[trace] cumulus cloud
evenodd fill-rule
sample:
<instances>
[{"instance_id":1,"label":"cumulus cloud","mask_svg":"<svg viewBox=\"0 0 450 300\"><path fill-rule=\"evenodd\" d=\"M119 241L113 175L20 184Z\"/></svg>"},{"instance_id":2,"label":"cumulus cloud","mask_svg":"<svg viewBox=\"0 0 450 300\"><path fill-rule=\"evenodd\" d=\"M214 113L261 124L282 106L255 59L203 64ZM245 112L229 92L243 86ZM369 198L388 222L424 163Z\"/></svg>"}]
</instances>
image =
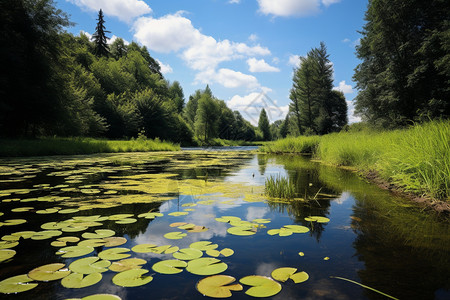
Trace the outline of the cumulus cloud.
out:
<instances>
[{"instance_id":1,"label":"cumulus cloud","mask_svg":"<svg viewBox=\"0 0 450 300\"><path fill-rule=\"evenodd\" d=\"M338 3L342 0L322 0L323 5L327 7L331 5L332 4Z\"/></svg>"},{"instance_id":2,"label":"cumulus cloud","mask_svg":"<svg viewBox=\"0 0 450 300\"><path fill-rule=\"evenodd\" d=\"M252 73L259 72L280 72L280 69L277 68L268 64L264 59L258 60L255 58L251 58L247 60L247 63L249 67L250 72L254 72Z\"/></svg>"},{"instance_id":3,"label":"cumulus cloud","mask_svg":"<svg viewBox=\"0 0 450 300\"><path fill-rule=\"evenodd\" d=\"M286 114L287 114L289 109L288 105L283 105L285 106L278 105L277 101L274 101L267 96L267 93L271 90L262 87L263 92L253 92L245 96L235 95L231 99L227 101L227 106L233 110L237 110L241 113L243 117L250 121L252 124L256 126L258 122L260 112L263 107L266 111L270 122L285 118Z\"/></svg>"},{"instance_id":4,"label":"cumulus cloud","mask_svg":"<svg viewBox=\"0 0 450 300\"><path fill-rule=\"evenodd\" d=\"M250 90L255 89L261 87L256 77L226 68L222 68L218 70L212 69L208 69L197 74L195 78L196 82L206 84L217 83L227 88L237 88L242 87Z\"/></svg>"},{"instance_id":5,"label":"cumulus cloud","mask_svg":"<svg viewBox=\"0 0 450 300\"><path fill-rule=\"evenodd\" d=\"M254 42L260 38L255 34L251 34L248 39L253 42Z\"/></svg>"},{"instance_id":6,"label":"cumulus cloud","mask_svg":"<svg viewBox=\"0 0 450 300\"><path fill-rule=\"evenodd\" d=\"M279 0L275 1L271 0L258 0L259 8L260 12L266 15L270 15L283 17L296 16L305 16L309 15L314 14L320 11L320 0ZM334 0L327 0L332 1Z\"/></svg>"},{"instance_id":7,"label":"cumulus cloud","mask_svg":"<svg viewBox=\"0 0 450 300\"><path fill-rule=\"evenodd\" d=\"M300 57L302 56L296 55L290 55L289 57L288 64L292 66L297 67L300 65Z\"/></svg>"},{"instance_id":8,"label":"cumulus cloud","mask_svg":"<svg viewBox=\"0 0 450 300\"><path fill-rule=\"evenodd\" d=\"M144 1L138 0L65 0L85 9L92 11L99 11L101 8L105 14L109 16L114 16L121 20L121 21L130 22L137 17L147 14L152 12L152 10Z\"/></svg>"},{"instance_id":9,"label":"cumulus cloud","mask_svg":"<svg viewBox=\"0 0 450 300\"><path fill-rule=\"evenodd\" d=\"M160 66L161 68L161 72L162 74L166 74L173 73L173 69L172 68L169 64L165 64L160 61L161 60L156 59L156 60Z\"/></svg>"},{"instance_id":10,"label":"cumulus cloud","mask_svg":"<svg viewBox=\"0 0 450 300\"><path fill-rule=\"evenodd\" d=\"M333 90L337 90L343 92L345 94L352 94L354 92L351 85L346 84L345 80L341 81L340 81L338 86L334 87Z\"/></svg>"},{"instance_id":11,"label":"cumulus cloud","mask_svg":"<svg viewBox=\"0 0 450 300\"><path fill-rule=\"evenodd\" d=\"M241 0L229 0L228 3L235 4L239 4Z\"/></svg>"}]
</instances>

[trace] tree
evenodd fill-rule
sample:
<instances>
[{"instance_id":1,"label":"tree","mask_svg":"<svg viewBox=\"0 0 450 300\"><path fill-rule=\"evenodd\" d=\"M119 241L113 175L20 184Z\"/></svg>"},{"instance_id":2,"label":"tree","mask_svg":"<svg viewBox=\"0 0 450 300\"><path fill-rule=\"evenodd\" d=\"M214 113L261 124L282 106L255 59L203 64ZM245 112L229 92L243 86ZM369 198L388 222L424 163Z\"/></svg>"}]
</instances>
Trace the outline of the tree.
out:
<instances>
[{"instance_id":1,"label":"tree","mask_svg":"<svg viewBox=\"0 0 450 300\"><path fill-rule=\"evenodd\" d=\"M204 143L208 143L212 138L216 137L217 133L217 129L219 113L219 107L217 101L210 96L209 93L204 93L201 97L198 102L198 106L195 118L195 133L198 139Z\"/></svg>"},{"instance_id":2,"label":"tree","mask_svg":"<svg viewBox=\"0 0 450 300\"><path fill-rule=\"evenodd\" d=\"M281 138L283 138L287 137L289 124L289 114L288 112L285 119L280 126L279 130L279 134Z\"/></svg>"},{"instance_id":3,"label":"tree","mask_svg":"<svg viewBox=\"0 0 450 300\"><path fill-rule=\"evenodd\" d=\"M121 38L116 38L112 44L111 43L110 52L112 57L117 60L125 56L126 56L128 50L123 39Z\"/></svg>"},{"instance_id":4,"label":"tree","mask_svg":"<svg viewBox=\"0 0 450 300\"><path fill-rule=\"evenodd\" d=\"M173 83L169 85L169 91L170 97L174 106L175 110L177 113L181 113L183 110L185 103L184 95L183 90L179 82L178 81L174 81Z\"/></svg>"},{"instance_id":5,"label":"tree","mask_svg":"<svg viewBox=\"0 0 450 300\"><path fill-rule=\"evenodd\" d=\"M109 54L109 47L107 43L108 38L109 39L106 35L106 33L110 33L111 32L104 30L106 29L104 25L105 21L104 21L102 9L100 9L98 15L97 23L95 32L92 37L94 41L95 45L95 54L100 57L105 56L106 58Z\"/></svg>"},{"instance_id":6,"label":"tree","mask_svg":"<svg viewBox=\"0 0 450 300\"><path fill-rule=\"evenodd\" d=\"M266 141L268 141L272 139L270 130L270 126L266 111L265 111L264 107L261 111L259 118L258 125L258 127L261 132L263 136L263 140Z\"/></svg>"},{"instance_id":7,"label":"tree","mask_svg":"<svg viewBox=\"0 0 450 300\"><path fill-rule=\"evenodd\" d=\"M450 114L450 94L449 51L450 19L449 15L450 5L449 1L441 0L422 1L418 0L405 1L399 0L370 0L365 16L366 23L363 28L361 41L357 49L357 56L362 62L355 68L354 80L359 91L356 97L355 112L371 124L393 127L402 126L414 121L425 119L441 117L448 118Z\"/></svg>"}]
</instances>

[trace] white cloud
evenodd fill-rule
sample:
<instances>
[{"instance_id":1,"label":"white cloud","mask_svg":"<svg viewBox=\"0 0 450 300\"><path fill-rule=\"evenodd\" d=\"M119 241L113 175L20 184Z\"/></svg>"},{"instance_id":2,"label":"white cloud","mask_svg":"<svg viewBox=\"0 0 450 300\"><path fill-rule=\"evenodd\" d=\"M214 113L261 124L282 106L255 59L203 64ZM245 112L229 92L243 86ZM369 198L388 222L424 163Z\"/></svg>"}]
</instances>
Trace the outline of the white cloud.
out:
<instances>
[{"instance_id":1,"label":"white cloud","mask_svg":"<svg viewBox=\"0 0 450 300\"><path fill-rule=\"evenodd\" d=\"M268 97L266 93L269 92L264 87L260 89L264 91L263 93L253 92L245 96L235 95L226 103L229 108L233 110L238 110L242 115L245 119L249 120L252 124L256 126L258 122L260 112L263 107L266 111L270 122L273 122L280 119L284 119L289 109L288 105L281 106L277 104L277 101L273 101Z\"/></svg>"},{"instance_id":2,"label":"white cloud","mask_svg":"<svg viewBox=\"0 0 450 300\"><path fill-rule=\"evenodd\" d=\"M266 15L281 16L281 17L298 16L304 16L314 14L320 11L320 0L276 0L278 1L270 0L258 0L259 7L259 11Z\"/></svg>"},{"instance_id":3,"label":"white cloud","mask_svg":"<svg viewBox=\"0 0 450 300\"><path fill-rule=\"evenodd\" d=\"M351 85L346 84L345 79L344 81L340 81L338 86L334 87L333 90L337 90L343 92L345 94L352 94L354 92Z\"/></svg>"},{"instance_id":4,"label":"white cloud","mask_svg":"<svg viewBox=\"0 0 450 300\"><path fill-rule=\"evenodd\" d=\"M114 35L108 40L108 44L112 44L118 37L115 35ZM122 39L123 40L125 45L129 45L131 43L127 41L128 40Z\"/></svg>"},{"instance_id":5,"label":"white cloud","mask_svg":"<svg viewBox=\"0 0 450 300\"><path fill-rule=\"evenodd\" d=\"M346 38L342 40L343 43L347 43L351 42L351 40L347 38Z\"/></svg>"},{"instance_id":6,"label":"white cloud","mask_svg":"<svg viewBox=\"0 0 450 300\"><path fill-rule=\"evenodd\" d=\"M302 56L296 55L290 55L289 57L288 64L295 67L299 67L300 63L300 57Z\"/></svg>"},{"instance_id":7,"label":"white cloud","mask_svg":"<svg viewBox=\"0 0 450 300\"><path fill-rule=\"evenodd\" d=\"M169 64L165 64L160 61L161 60L156 59L156 60L160 66L161 68L161 72L162 74L166 74L173 73L173 69L172 68Z\"/></svg>"},{"instance_id":8,"label":"white cloud","mask_svg":"<svg viewBox=\"0 0 450 300\"><path fill-rule=\"evenodd\" d=\"M249 89L249 90L259 88L260 85L256 77L226 68L222 68L217 71L213 69L208 69L197 74L196 78L196 82L200 82L204 84L218 83L227 88L236 88L243 87Z\"/></svg>"},{"instance_id":9,"label":"white cloud","mask_svg":"<svg viewBox=\"0 0 450 300\"><path fill-rule=\"evenodd\" d=\"M251 34L248 39L253 42L254 42L260 38L255 34Z\"/></svg>"},{"instance_id":10,"label":"white cloud","mask_svg":"<svg viewBox=\"0 0 450 300\"><path fill-rule=\"evenodd\" d=\"M247 64L249 65L249 70L254 73L257 72L280 72L280 69L277 68L268 64L264 59L258 60L255 58L251 58L247 60Z\"/></svg>"},{"instance_id":11,"label":"white cloud","mask_svg":"<svg viewBox=\"0 0 450 300\"><path fill-rule=\"evenodd\" d=\"M229 0L228 4L229 3L234 4L239 4L241 0Z\"/></svg>"},{"instance_id":12,"label":"white cloud","mask_svg":"<svg viewBox=\"0 0 450 300\"><path fill-rule=\"evenodd\" d=\"M152 10L144 1L138 0L65 0L82 8L93 11L98 11L102 9L104 13L109 16L114 16L125 22L130 22L137 17L147 14L152 12Z\"/></svg>"},{"instance_id":13,"label":"white cloud","mask_svg":"<svg viewBox=\"0 0 450 300\"><path fill-rule=\"evenodd\" d=\"M332 4L338 3L342 0L322 0L323 5L327 7L331 5Z\"/></svg>"}]
</instances>

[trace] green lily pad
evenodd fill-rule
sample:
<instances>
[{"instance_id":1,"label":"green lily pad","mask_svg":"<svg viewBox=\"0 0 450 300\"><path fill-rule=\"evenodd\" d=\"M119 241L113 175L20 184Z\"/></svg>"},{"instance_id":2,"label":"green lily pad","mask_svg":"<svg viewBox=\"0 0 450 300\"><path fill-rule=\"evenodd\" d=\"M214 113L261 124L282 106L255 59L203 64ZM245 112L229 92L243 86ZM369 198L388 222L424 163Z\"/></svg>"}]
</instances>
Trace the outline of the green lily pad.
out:
<instances>
[{"instance_id":1,"label":"green lily pad","mask_svg":"<svg viewBox=\"0 0 450 300\"><path fill-rule=\"evenodd\" d=\"M252 286L245 293L248 295L255 297L270 297L275 295L279 293L282 288L280 284L270 278L262 276L254 275L250 275L252 276L248 276L241 278L239 282L242 284Z\"/></svg>"},{"instance_id":2,"label":"green lily pad","mask_svg":"<svg viewBox=\"0 0 450 300\"><path fill-rule=\"evenodd\" d=\"M132 255L126 252L128 252L131 250L127 248L112 248L103 251L98 254L98 258L99 257L106 260L119 260L124 259Z\"/></svg>"},{"instance_id":3,"label":"green lily pad","mask_svg":"<svg viewBox=\"0 0 450 300\"><path fill-rule=\"evenodd\" d=\"M19 242L17 241L0 241L0 249L10 249L17 246L18 244L19 246Z\"/></svg>"},{"instance_id":4,"label":"green lily pad","mask_svg":"<svg viewBox=\"0 0 450 300\"><path fill-rule=\"evenodd\" d=\"M49 239L57 236L62 235L62 232L58 230L43 230L45 231L40 231L35 233L31 238L31 239L36 240L40 240Z\"/></svg>"},{"instance_id":5,"label":"green lily pad","mask_svg":"<svg viewBox=\"0 0 450 300\"><path fill-rule=\"evenodd\" d=\"M138 215L139 218L153 219L157 217L161 217L164 215L161 213L153 212L149 212L147 213L143 213Z\"/></svg>"},{"instance_id":6,"label":"green lily pad","mask_svg":"<svg viewBox=\"0 0 450 300\"><path fill-rule=\"evenodd\" d=\"M252 230L254 228L247 226L243 227L231 227L227 229L227 232L233 235L244 236L248 236L256 234L256 232Z\"/></svg>"},{"instance_id":7,"label":"green lily pad","mask_svg":"<svg viewBox=\"0 0 450 300\"><path fill-rule=\"evenodd\" d=\"M225 256L223 257L228 257L233 255L235 251L229 248L226 248L220 251L216 250L208 250L207 249L206 254L213 257L217 257L221 255Z\"/></svg>"},{"instance_id":8,"label":"green lily pad","mask_svg":"<svg viewBox=\"0 0 450 300\"><path fill-rule=\"evenodd\" d=\"M278 281L283 282L287 281L297 270L296 268L285 267L283 268L278 268L273 271L272 272L271 274L272 278Z\"/></svg>"},{"instance_id":9,"label":"green lily pad","mask_svg":"<svg viewBox=\"0 0 450 300\"><path fill-rule=\"evenodd\" d=\"M294 232L291 230L287 228L283 228L285 227L281 228L279 232L279 236L283 237L292 235Z\"/></svg>"},{"instance_id":10,"label":"green lily pad","mask_svg":"<svg viewBox=\"0 0 450 300\"><path fill-rule=\"evenodd\" d=\"M188 265L185 261L179 260L164 260L159 262L158 262L153 265L152 268L154 271L163 274L174 274L181 273L183 270L179 268L184 268Z\"/></svg>"},{"instance_id":11,"label":"green lily pad","mask_svg":"<svg viewBox=\"0 0 450 300\"><path fill-rule=\"evenodd\" d=\"M241 221L241 218L233 216L223 216L219 218L215 218L216 221L221 222L228 223L232 221Z\"/></svg>"},{"instance_id":12,"label":"green lily pad","mask_svg":"<svg viewBox=\"0 0 450 300\"><path fill-rule=\"evenodd\" d=\"M308 227L297 225L286 225L282 228L286 228L290 230L294 233L306 233L310 231Z\"/></svg>"},{"instance_id":13,"label":"green lily pad","mask_svg":"<svg viewBox=\"0 0 450 300\"><path fill-rule=\"evenodd\" d=\"M89 246L69 246L60 249L54 254L60 255L64 258L71 258L83 256L88 254L94 251L94 248Z\"/></svg>"},{"instance_id":14,"label":"green lily pad","mask_svg":"<svg viewBox=\"0 0 450 300\"><path fill-rule=\"evenodd\" d=\"M212 244L212 242L208 241L201 241L197 242L191 243L189 247L195 249L201 250L202 251L213 250L217 248L218 248L218 244Z\"/></svg>"},{"instance_id":15,"label":"green lily pad","mask_svg":"<svg viewBox=\"0 0 450 300\"><path fill-rule=\"evenodd\" d=\"M173 257L177 259L184 260L191 260L199 258L203 256L203 252L201 250L190 248L184 248L186 249L181 249L177 252L173 253Z\"/></svg>"},{"instance_id":16,"label":"green lily pad","mask_svg":"<svg viewBox=\"0 0 450 300\"><path fill-rule=\"evenodd\" d=\"M260 224L266 224L271 222L271 220L269 219L256 219L252 220L252 222Z\"/></svg>"},{"instance_id":17,"label":"green lily pad","mask_svg":"<svg viewBox=\"0 0 450 300\"><path fill-rule=\"evenodd\" d=\"M63 286L67 288L82 288L86 287L91 286L101 281L102 277L102 274L98 273L93 273L86 275L81 274L77 273L73 273L68 276L62 279L61 282L62 286Z\"/></svg>"},{"instance_id":18,"label":"green lily pad","mask_svg":"<svg viewBox=\"0 0 450 300\"><path fill-rule=\"evenodd\" d=\"M228 223L231 223L229 224L235 227L253 227L254 224L248 221L240 220L232 220Z\"/></svg>"},{"instance_id":19,"label":"green lily pad","mask_svg":"<svg viewBox=\"0 0 450 300\"><path fill-rule=\"evenodd\" d=\"M243 290L242 284L234 284L230 285L230 283L233 283L236 279L233 277L225 275L215 275L203 279L198 282L196 286L197 289L202 295L214 298L227 298L232 296L231 291L239 291Z\"/></svg>"},{"instance_id":20,"label":"green lily pad","mask_svg":"<svg viewBox=\"0 0 450 300\"><path fill-rule=\"evenodd\" d=\"M147 261L146 260L137 258L128 258L130 259L126 259L118 261L112 263L109 267L110 270L116 272L121 272L133 269L139 269L143 267L141 266L147 263Z\"/></svg>"},{"instance_id":21,"label":"green lily pad","mask_svg":"<svg viewBox=\"0 0 450 300\"><path fill-rule=\"evenodd\" d=\"M137 222L137 219L133 218L127 218L123 219L115 221L116 224L131 224Z\"/></svg>"},{"instance_id":22,"label":"green lily pad","mask_svg":"<svg viewBox=\"0 0 450 300\"><path fill-rule=\"evenodd\" d=\"M32 237L36 232L34 231L19 231L21 232L16 232L11 234L11 235L20 237L24 239L28 239Z\"/></svg>"},{"instance_id":23,"label":"green lily pad","mask_svg":"<svg viewBox=\"0 0 450 300\"><path fill-rule=\"evenodd\" d=\"M104 246L107 247L114 247L122 245L126 243L127 241L127 239L123 237L108 237L103 239L104 243L105 242Z\"/></svg>"},{"instance_id":24,"label":"green lily pad","mask_svg":"<svg viewBox=\"0 0 450 300\"><path fill-rule=\"evenodd\" d=\"M170 246L172 245L158 246L151 244L140 244L133 247L132 250L133 251L137 253L150 253L163 254L161 253L169 254L173 253L179 250L179 247L175 246L175 247Z\"/></svg>"},{"instance_id":25,"label":"green lily pad","mask_svg":"<svg viewBox=\"0 0 450 300\"><path fill-rule=\"evenodd\" d=\"M0 252L0 262L6 261L7 260L13 257L16 253L16 251L15 250L7 249L1 249Z\"/></svg>"},{"instance_id":26,"label":"green lily pad","mask_svg":"<svg viewBox=\"0 0 450 300\"><path fill-rule=\"evenodd\" d=\"M46 208L48 209L41 210L37 210L36 213L39 214L50 214L58 212L59 209L53 208Z\"/></svg>"},{"instance_id":27,"label":"green lily pad","mask_svg":"<svg viewBox=\"0 0 450 300\"><path fill-rule=\"evenodd\" d=\"M150 271L143 269L131 269L117 274L112 278L112 282L117 285L119 286L126 287L135 287L144 285L152 281L154 277L150 276L142 276Z\"/></svg>"},{"instance_id":28,"label":"green lily pad","mask_svg":"<svg viewBox=\"0 0 450 300\"><path fill-rule=\"evenodd\" d=\"M0 222L0 227L3 226L11 226L18 225L28 222L24 219L9 219L11 220L7 220Z\"/></svg>"},{"instance_id":29,"label":"green lily pad","mask_svg":"<svg viewBox=\"0 0 450 300\"><path fill-rule=\"evenodd\" d=\"M7 294L14 294L27 291L37 287L38 283L32 283L33 279L30 278L25 274L21 275L15 276L5 279L0 282L0 293Z\"/></svg>"},{"instance_id":30,"label":"green lily pad","mask_svg":"<svg viewBox=\"0 0 450 300\"><path fill-rule=\"evenodd\" d=\"M115 231L107 229L99 229L94 231L96 232L94 233L83 233L82 237L86 239L100 239L113 236L115 235Z\"/></svg>"},{"instance_id":31,"label":"green lily pad","mask_svg":"<svg viewBox=\"0 0 450 300\"><path fill-rule=\"evenodd\" d=\"M77 237L62 237L60 238L59 238L55 241L52 242L51 245L57 247L63 247L67 246L67 243L75 243L79 241L80 239Z\"/></svg>"},{"instance_id":32,"label":"green lily pad","mask_svg":"<svg viewBox=\"0 0 450 300\"><path fill-rule=\"evenodd\" d=\"M57 212L60 214L69 214L79 212L79 209L71 208L73 209L62 209Z\"/></svg>"},{"instance_id":33,"label":"green lily pad","mask_svg":"<svg viewBox=\"0 0 450 300\"><path fill-rule=\"evenodd\" d=\"M0 238L4 241L10 241L10 242L14 241L18 241L20 240L20 236L9 235L5 235Z\"/></svg>"},{"instance_id":34,"label":"green lily pad","mask_svg":"<svg viewBox=\"0 0 450 300\"><path fill-rule=\"evenodd\" d=\"M123 300L118 296L110 294L94 294L96 295L92 295L81 298L80 300ZM75 300L74 298L73 300Z\"/></svg>"},{"instance_id":35,"label":"green lily pad","mask_svg":"<svg viewBox=\"0 0 450 300\"><path fill-rule=\"evenodd\" d=\"M111 262L107 260L99 260L99 257L85 257L87 258L82 258L77 260L73 262L69 265L69 269L73 272L81 274L85 274L100 273L106 272L111 264Z\"/></svg>"},{"instance_id":36,"label":"green lily pad","mask_svg":"<svg viewBox=\"0 0 450 300\"><path fill-rule=\"evenodd\" d=\"M218 274L225 271L228 267L225 263L215 258L206 257L204 258L200 258L193 260L189 261L186 270L191 273L198 275L203 275L205 276Z\"/></svg>"},{"instance_id":37,"label":"green lily pad","mask_svg":"<svg viewBox=\"0 0 450 300\"><path fill-rule=\"evenodd\" d=\"M78 244L78 246L87 246L97 248L95 247L100 247L105 245L105 241L102 239L88 239L86 240L80 241Z\"/></svg>"},{"instance_id":38,"label":"green lily pad","mask_svg":"<svg viewBox=\"0 0 450 300\"><path fill-rule=\"evenodd\" d=\"M49 281L58 280L63 278L69 275L71 272L69 269L65 268L65 264L59 263L52 263L54 264L50 264L44 265L34 269L28 273L28 277L29 277L34 280L39 281Z\"/></svg>"},{"instance_id":39,"label":"green lily pad","mask_svg":"<svg viewBox=\"0 0 450 300\"><path fill-rule=\"evenodd\" d=\"M101 192L100 190L96 189L81 189L80 191L81 193L90 195L93 194L97 194Z\"/></svg>"},{"instance_id":40,"label":"green lily pad","mask_svg":"<svg viewBox=\"0 0 450 300\"><path fill-rule=\"evenodd\" d=\"M129 218L135 216L132 214L114 214L116 215L112 215L107 218L110 220L116 221L119 220Z\"/></svg>"},{"instance_id":41,"label":"green lily pad","mask_svg":"<svg viewBox=\"0 0 450 300\"><path fill-rule=\"evenodd\" d=\"M189 232L192 233L198 232L196 233L200 232L204 232L210 230L204 226L197 225L192 228L186 230Z\"/></svg>"},{"instance_id":42,"label":"green lily pad","mask_svg":"<svg viewBox=\"0 0 450 300\"><path fill-rule=\"evenodd\" d=\"M186 233L180 232L171 232L164 235L164 237L168 239L181 239L187 235Z\"/></svg>"},{"instance_id":43,"label":"green lily pad","mask_svg":"<svg viewBox=\"0 0 450 300\"><path fill-rule=\"evenodd\" d=\"M168 215L173 216L181 216L188 215L188 212L171 212L173 213L169 213Z\"/></svg>"},{"instance_id":44,"label":"green lily pad","mask_svg":"<svg viewBox=\"0 0 450 300\"><path fill-rule=\"evenodd\" d=\"M327 223L331 220L329 218L318 216L308 216L310 217L305 217L305 219L306 221L322 223Z\"/></svg>"},{"instance_id":45,"label":"green lily pad","mask_svg":"<svg viewBox=\"0 0 450 300\"><path fill-rule=\"evenodd\" d=\"M41 228L47 230L56 230L61 229L65 227L69 226L69 224L62 222L49 222L41 225Z\"/></svg>"},{"instance_id":46,"label":"green lily pad","mask_svg":"<svg viewBox=\"0 0 450 300\"><path fill-rule=\"evenodd\" d=\"M300 283L308 280L309 279L309 275L305 272L299 272L290 276L290 279L294 281L296 283Z\"/></svg>"},{"instance_id":47,"label":"green lily pad","mask_svg":"<svg viewBox=\"0 0 450 300\"><path fill-rule=\"evenodd\" d=\"M32 207L19 207L21 208L17 208L11 209L11 212L26 212L31 210L35 208Z\"/></svg>"}]
</instances>

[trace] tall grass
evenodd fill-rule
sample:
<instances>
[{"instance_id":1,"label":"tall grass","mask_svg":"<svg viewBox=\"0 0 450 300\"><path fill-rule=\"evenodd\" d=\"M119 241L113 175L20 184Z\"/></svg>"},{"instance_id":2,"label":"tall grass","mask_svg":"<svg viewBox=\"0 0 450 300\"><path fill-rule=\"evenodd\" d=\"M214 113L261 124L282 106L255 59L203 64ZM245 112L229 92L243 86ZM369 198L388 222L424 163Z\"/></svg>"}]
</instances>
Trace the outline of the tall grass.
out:
<instances>
[{"instance_id":1,"label":"tall grass","mask_svg":"<svg viewBox=\"0 0 450 300\"><path fill-rule=\"evenodd\" d=\"M434 121L426 124L416 125L408 129L389 131L382 131L366 130L355 132L343 132L317 137L317 146L312 149L314 157L326 163L341 166L350 166L362 171L375 171L384 179L400 187L406 191L412 192L418 195L425 195L437 199L450 201L450 121ZM303 145L312 137L298 137L281 140L265 146L261 150L266 152L283 153L309 152ZM290 149L296 145L301 145L295 150Z\"/></svg>"},{"instance_id":2,"label":"tall grass","mask_svg":"<svg viewBox=\"0 0 450 300\"><path fill-rule=\"evenodd\" d=\"M265 194L273 198L286 199L290 200L294 199L295 195L295 185L291 182L289 178L282 177L279 175L275 176L271 176L265 180Z\"/></svg>"},{"instance_id":3,"label":"tall grass","mask_svg":"<svg viewBox=\"0 0 450 300\"><path fill-rule=\"evenodd\" d=\"M5 157L32 156L57 155L72 155L81 154L104 153L127 152L163 151L175 151L181 148L177 145L167 142L149 139L123 140L102 140L90 138L42 138L40 139L13 140L5 139L0 140L0 156Z\"/></svg>"},{"instance_id":4,"label":"tall grass","mask_svg":"<svg viewBox=\"0 0 450 300\"><path fill-rule=\"evenodd\" d=\"M299 138L297 137L289 137L282 139L263 145L260 149L261 151L271 153L313 153L318 145L320 140L320 136L303 136Z\"/></svg>"}]
</instances>

